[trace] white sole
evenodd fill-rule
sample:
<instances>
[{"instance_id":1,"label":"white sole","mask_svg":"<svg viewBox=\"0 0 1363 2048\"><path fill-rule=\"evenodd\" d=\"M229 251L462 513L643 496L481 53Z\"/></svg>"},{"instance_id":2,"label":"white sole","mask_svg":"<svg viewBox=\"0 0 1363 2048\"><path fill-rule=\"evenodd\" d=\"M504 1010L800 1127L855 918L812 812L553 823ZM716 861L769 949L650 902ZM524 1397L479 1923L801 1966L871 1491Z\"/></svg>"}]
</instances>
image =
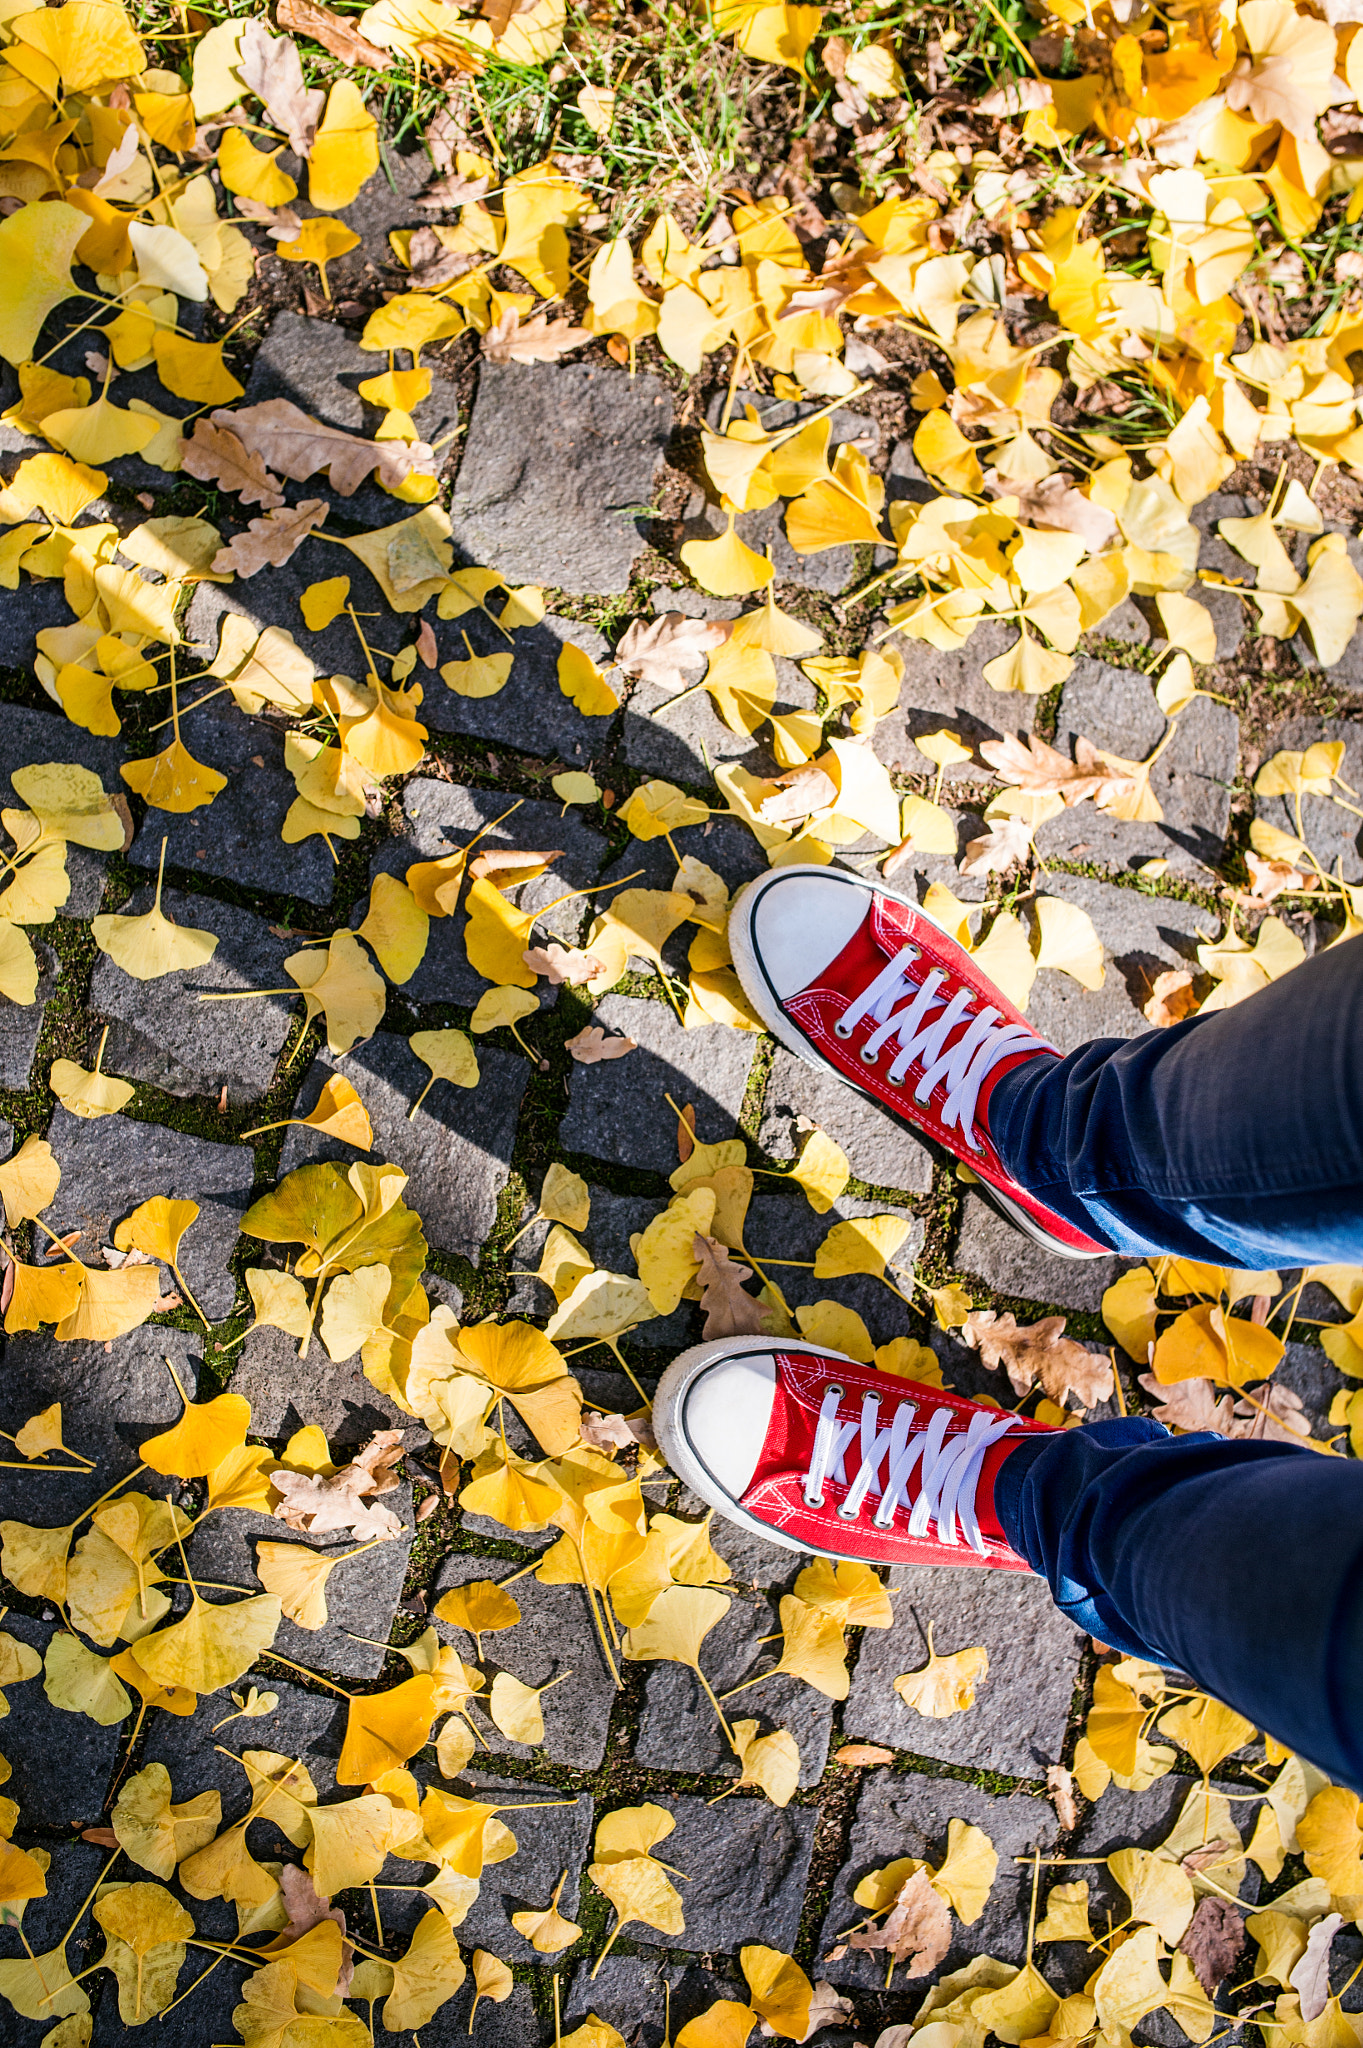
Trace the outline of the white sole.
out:
<instances>
[{"instance_id":1,"label":"white sole","mask_svg":"<svg viewBox=\"0 0 1363 2048\"><path fill-rule=\"evenodd\" d=\"M843 1355L803 1343L783 1345L769 1337L714 1339L690 1348L676 1357L662 1375L653 1400L652 1421L657 1441L670 1468L684 1484L728 1521L772 1545L801 1555L830 1556L845 1562L847 1554L824 1551L795 1540L744 1510L712 1475L691 1444L681 1420L688 1391L698 1375L717 1357L781 1350L802 1350L821 1357L842 1359Z\"/></svg>"},{"instance_id":2,"label":"white sole","mask_svg":"<svg viewBox=\"0 0 1363 2048\"><path fill-rule=\"evenodd\" d=\"M786 1016L769 985L751 938L749 912L763 890L779 876L806 874L828 879L828 867L794 863L747 884L735 899L728 926L728 938L734 966L744 993L768 1031L802 1062L831 1076L858 1094L893 1121L900 1122L929 1146L935 1142L908 1118L897 1119L875 1095L847 1077L839 1068L813 1048ZM1111 1255L1102 1251L1086 1252L1067 1246L1046 1232L1010 1197L977 1175L981 1196L1023 1235L1052 1255L1079 1263ZM897 891L881 885L873 886L848 872L847 884L903 902L919 918L923 918L922 908Z\"/></svg>"}]
</instances>

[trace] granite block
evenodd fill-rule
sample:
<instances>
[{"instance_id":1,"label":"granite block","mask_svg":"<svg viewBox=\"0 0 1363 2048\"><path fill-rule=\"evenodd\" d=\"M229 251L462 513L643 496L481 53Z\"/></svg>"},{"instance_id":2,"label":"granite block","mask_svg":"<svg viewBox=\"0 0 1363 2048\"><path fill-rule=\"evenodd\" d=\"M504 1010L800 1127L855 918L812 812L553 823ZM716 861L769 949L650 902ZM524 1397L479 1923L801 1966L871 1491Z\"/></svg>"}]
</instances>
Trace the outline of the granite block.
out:
<instances>
[{"instance_id":1,"label":"granite block","mask_svg":"<svg viewBox=\"0 0 1363 2048\"><path fill-rule=\"evenodd\" d=\"M1125 1263L1117 1257L1071 1259L1047 1252L970 1191L966 1195L954 1262L961 1271L980 1278L992 1293L1067 1309L1098 1311L1104 1291L1115 1282Z\"/></svg>"},{"instance_id":2,"label":"granite block","mask_svg":"<svg viewBox=\"0 0 1363 2048\"><path fill-rule=\"evenodd\" d=\"M122 742L92 735L55 712L51 714L8 703L0 713L0 800L6 807L22 803L9 780L16 769L36 763L58 762L73 763L97 773L108 795L128 794L118 770L126 752ZM58 915L86 919L98 910L103 891L107 855L68 843L66 862L71 892ZM21 630L19 619L13 615L19 592L4 594L6 645L17 656L15 637ZM63 605L64 617L39 623L69 623L69 609ZM59 595L63 586L54 585Z\"/></svg>"},{"instance_id":3,"label":"granite block","mask_svg":"<svg viewBox=\"0 0 1363 2048\"><path fill-rule=\"evenodd\" d=\"M1082 876L1053 871L1044 877L1038 894L1076 905L1089 916L1104 947L1105 985L1098 991L1087 990L1069 974L1048 967L1039 971L1025 1010L1029 1022L1047 1043L1066 1053L1095 1038L1132 1038L1151 1028L1143 1012L1159 975L1170 969L1197 968L1196 947L1220 930L1217 916L1203 907Z\"/></svg>"},{"instance_id":4,"label":"granite block","mask_svg":"<svg viewBox=\"0 0 1363 2048\"><path fill-rule=\"evenodd\" d=\"M560 1143L570 1151L585 1153L607 1162L670 1174L676 1166L676 1121L664 1098L669 1093L678 1104L695 1103L697 1135L706 1143L734 1135L755 1047L754 1037L715 1024L684 1031L668 1003L608 993L595 1006L591 1022L634 1039L636 1050L620 1058L572 1068L569 1109L560 1128Z\"/></svg>"},{"instance_id":5,"label":"granite block","mask_svg":"<svg viewBox=\"0 0 1363 2048\"><path fill-rule=\"evenodd\" d=\"M906 1127L833 1075L800 1060L783 1048L777 1050L768 1081L757 1141L771 1157L781 1163L792 1162L802 1148L810 1124L822 1129L846 1153L853 1176L870 1184L903 1190L910 1195L925 1195L931 1186L932 1155Z\"/></svg>"}]
</instances>

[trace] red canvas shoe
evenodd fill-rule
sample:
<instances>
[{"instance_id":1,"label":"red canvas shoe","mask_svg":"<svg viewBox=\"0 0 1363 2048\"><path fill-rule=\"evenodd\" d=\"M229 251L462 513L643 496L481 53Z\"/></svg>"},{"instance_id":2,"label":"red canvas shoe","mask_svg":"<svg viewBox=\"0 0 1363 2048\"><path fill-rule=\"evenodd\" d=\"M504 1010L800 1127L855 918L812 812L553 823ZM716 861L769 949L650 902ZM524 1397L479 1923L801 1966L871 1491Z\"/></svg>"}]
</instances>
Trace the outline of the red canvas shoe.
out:
<instances>
[{"instance_id":1,"label":"red canvas shoe","mask_svg":"<svg viewBox=\"0 0 1363 2048\"><path fill-rule=\"evenodd\" d=\"M808 1344L763 1338L733 1338L702 1343L679 1356L665 1372L654 1399L653 1425L667 1462L689 1488L731 1521L779 1546L882 1566L959 1564L1026 1572L1030 1567L1010 1546L993 1509L993 1483L1000 1465L1019 1439L1051 1432L1049 1426L874 1370Z\"/></svg>"},{"instance_id":2,"label":"red canvas shoe","mask_svg":"<svg viewBox=\"0 0 1363 2048\"><path fill-rule=\"evenodd\" d=\"M1018 1183L1001 1163L990 1137L988 1107L993 1087L1002 1075L1025 1060L1053 1051L962 948L910 901L842 868L790 865L748 884L735 901L727 928L734 964L748 1000L771 1033L810 1065L831 1070L921 1137L973 1171L987 1200L1014 1225L1053 1253L1070 1258L1109 1256L1111 1251L1068 1222Z\"/></svg>"}]
</instances>

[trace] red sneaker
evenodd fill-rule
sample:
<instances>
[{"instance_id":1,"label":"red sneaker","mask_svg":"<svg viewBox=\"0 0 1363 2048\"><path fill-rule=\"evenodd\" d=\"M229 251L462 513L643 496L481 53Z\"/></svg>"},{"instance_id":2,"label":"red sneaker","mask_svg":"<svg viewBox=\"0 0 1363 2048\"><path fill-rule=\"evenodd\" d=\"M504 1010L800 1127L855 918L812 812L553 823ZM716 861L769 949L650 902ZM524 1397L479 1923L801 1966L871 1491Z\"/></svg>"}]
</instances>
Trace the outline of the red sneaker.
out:
<instances>
[{"instance_id":1,"label":"red sneaker","mask_svg":"<svg viewBox=\"0 0 1363 2048\"><path fill-rule=\"evenodd\" d=\"M654 1400L653 1423L660 1447L677 1476L728 1520L783 1547L878 1565L984 1565L1017 1572L1031 1569L1008 1543L993 1508L993 1481L1006 1455L1022 1437L1051 1432L1049 1426L874 1370L800 1342L738 1337L704 1343L681 1354L664 1373Z\"/></svg>"},{"instance_id":2,"label":"red sneaker","mask_svg":"<svg viewBox=\"0 0 1363 2048\"><path fill-rule=\"evenodd\" d=\"M971 1168L986 1199L1014 1225L1053 1253L1072 1258L1108 1257L1110 1250L1065 1220L1018 1183L1002 1164L989 1136L988 1100L999 1077L1025 1060L1053 1051L1001 991L980 972L969 955L911 902L842 868L790 865L750 883L735 900L728 929L734 964L747 998L772 1034L806 1063L831 1070L931 1144Z\"/></svg>"}]
</instances>

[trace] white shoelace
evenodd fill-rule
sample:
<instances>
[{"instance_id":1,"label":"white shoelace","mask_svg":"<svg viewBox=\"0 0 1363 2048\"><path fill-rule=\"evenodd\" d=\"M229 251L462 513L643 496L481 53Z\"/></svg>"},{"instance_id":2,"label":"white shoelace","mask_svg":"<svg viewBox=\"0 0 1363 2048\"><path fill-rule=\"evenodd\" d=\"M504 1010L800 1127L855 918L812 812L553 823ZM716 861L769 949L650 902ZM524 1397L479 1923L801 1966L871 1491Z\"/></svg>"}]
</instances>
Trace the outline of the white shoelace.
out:
<instances>
[{"instance_id":1,"label":"white shoelace","mask_svg":"<svg viewBox=\"0 0 1363 2048\"><path fill-rule=\"evenodd\" d=\"M906 1399L899 1402L888 1428L878 1428L879 1395L867 1392L862 1398L860 1420L838 1421L838 1411L846 1390L835 1384L826 1389L819 1413L810 1464L804 1482L804 1498L809 1507L822 1507L826 1482L847 1485L845 1457L855 1438L860 1437L860 1464L837 1514L845 1520L855 1520L871 1490L880 1495L872 1526L883 1530L891 1527L896 1510L907 1503L908 1483L921 1458L919 1493L909 1517L907 1534L924 1537L935 1520L938 1539L949 1546L962 1541L981 1555L987 1550L978 1525L976 1494L986 1452L1014 1426L1015 1416L976 1412L964 1434L945 1441L952 1411L937 1407L924 1429L909 1437L918 1404ZM882 1485L881 1468L888 1463L888 1473Z\"/></svg>"},{"instance_id":2,"label":"white shoelace","mask_svg":"<svg viewBox=\"0 0 1363 2048\"><path fill-rule=\"evenodd\" d=\"M947 1041L967 1018L976 999L973 991L963 986L950 998L938 993L946 977L935 968L919 983L909 978L908 964L919 957L917 948L906 944L847 1008L834 1027L835 1035L846 1039L867 1015L876 1026L859 1051L866 1065L874 1065L882 1049L895 1038L900 1047L886 1074L891 1085L902 1086L913 1063L923 1068L913 1092L916 1102L925 1104L939 1082L946 1090L941 1119L947 1128L959 1127L964 1142L975 1152L983 1149L972 1128L980 1089L990 1073L1005 1057L1039 1042L1025 1026L1002 1022L999 1010L988 1006L972 1019L952 1046Z\"/></svg>"}]
</instances>

